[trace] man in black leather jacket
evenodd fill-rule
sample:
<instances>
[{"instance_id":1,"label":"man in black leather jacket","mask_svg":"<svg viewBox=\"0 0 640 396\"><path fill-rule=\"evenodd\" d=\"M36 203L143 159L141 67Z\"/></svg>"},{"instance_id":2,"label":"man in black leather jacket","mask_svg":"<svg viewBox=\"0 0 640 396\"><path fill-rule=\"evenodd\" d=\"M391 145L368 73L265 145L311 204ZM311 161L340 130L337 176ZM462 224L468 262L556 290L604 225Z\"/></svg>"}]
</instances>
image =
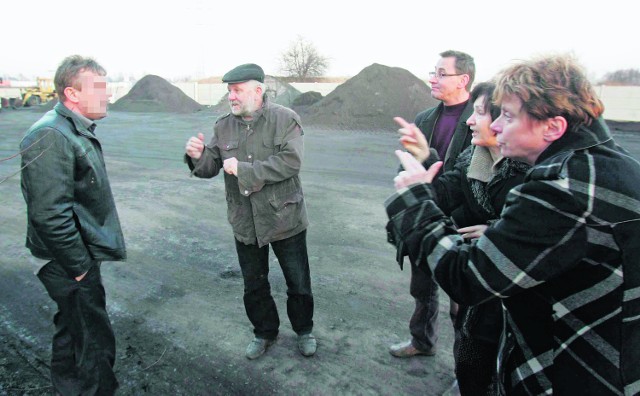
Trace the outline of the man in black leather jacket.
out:
<instances>
[{"instance_id":1,"label":"man in black leather jacket","mask_svg":"<svg viewBox=\"0 0 640 396\"><path fill-rule=\"evenodd\" d=\"M106 309L105 294L101 279L100 266L102 261L120 261L126 258L125 243L106 171L101 145L95 133L95 120L105 117L109 96L104 69L92 59L75 55L65 58L56 71L54 81L60 102L29 129L21 142L22 164L21 187L27 206L28 219L26 245L41 264L37 274L50 296L58 304L58 311L54 317L55 331L52 344L51 372L52 383L56 393L64 395L113 395L119 386L113 371L115 356L115 339Z\"/></svg>"}]
</instances>

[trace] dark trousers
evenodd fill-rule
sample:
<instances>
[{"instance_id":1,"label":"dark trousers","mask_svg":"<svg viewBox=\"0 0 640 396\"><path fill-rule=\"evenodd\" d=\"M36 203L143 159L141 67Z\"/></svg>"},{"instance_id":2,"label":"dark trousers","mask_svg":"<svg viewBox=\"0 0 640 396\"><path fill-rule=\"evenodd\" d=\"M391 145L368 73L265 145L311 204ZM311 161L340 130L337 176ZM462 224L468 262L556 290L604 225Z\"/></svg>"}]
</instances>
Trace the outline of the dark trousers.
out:
<instances>
[{"instance_id":1,"label":"dark trousers","mask_svg":"<svg viewBox=\"0 0 640 396\"><path fill-rule=\"evenodd\" d=\"M429 351L435 347L438 339L438 327L439 299L439 288L431 273L426 271L421 267L411 264L410 294L415 300L415 308L409 324L410 332L412 336L412 342L413 346L422 351ZM450 301L450 314L452 322L455 323L455 318L458 307L455 302Z\"/></svg>"},{"instance_id":2,"label":"dark trousers","mask_svg":"<svg viewBox=\"0 0 640 396\"><path fill-rule=\"evenodd\" d=\"M58 262L52 260L39 271L38 276L50 296L57 304L58 310L54 317L55 331L52 344L51 371L52 384L56 392L62 395L113 395L118 387L118 382L113 371L115 359L115 339L106 309L105 291L102 283L100 271L100 262L96 262L81 281L71 278Z\"/></svg>"},{"instance_id":3,"label":"dark trousers","mask_svg":"<svg viewBox=\"0 0 640 396\"><path fill-rule=\"evenodd\" d=\"M455 372L459 388L461 395L493 395L492 387L496 363L498 346L494 343L488 342L476 339L459 331L455 333L456 338L455 340L456 346L454 350Z\"/></svg>"},{"instance_id":4,"label":"dark trousers","mask_svg":"<svg viewBox=\"0 0 640 396\"><path fill-rule=\"evenodd\" d=\"M236 240L236 248L244 281L244 303L247 315L253 326L255 336L264 339L276 339L280 322L275 303L271 295L270 285L268 280L269 266L269 245L258 248L257 244L247 245ZM306 230L296 235L270 244L278 260L287 284L287 313L293 329L299 335L308 334L312 332L314 304L311 289L310 273L306 242Z\"/></svg>"}]
</instances>

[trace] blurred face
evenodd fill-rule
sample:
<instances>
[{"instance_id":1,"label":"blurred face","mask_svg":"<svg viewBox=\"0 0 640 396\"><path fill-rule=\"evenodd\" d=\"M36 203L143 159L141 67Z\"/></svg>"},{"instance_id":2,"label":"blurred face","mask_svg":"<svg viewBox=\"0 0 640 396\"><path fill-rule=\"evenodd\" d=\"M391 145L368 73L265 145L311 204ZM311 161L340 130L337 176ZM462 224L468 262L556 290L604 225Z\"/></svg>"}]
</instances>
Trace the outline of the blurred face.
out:
<instances>
[{"instance_id":1,"label":"blurred face","mask_svg":"<svg viewBox=\"0 0 640 396\"><path fill-rule=\"evenodd\" d=\"M107 82L105 76L99 75L92 71L83 71L78 75L77 85L81 88L75 89L75 97L77 101L75 110L90 120L96 120L104 118L107 114L107 106L111 93L107 86Z\"/></svg>"},{"instance_id":2,"label":"blurred face","mask_svg":"<svg viewBox=\"0 0 640 396\"><path fill-rule=\"evenodd\" d=\"M262 91L256 83L251 81L229 84L228 85L228 98L232 114L243 117L250 117L255 111L259 109L262 104Z\"/></svg>"},{"instance_id":3,"label":"blurred face","mask_svg":"<svg viewBox=\"0 0 640 396\"><path fill-rule=\"evenodd\" d=\"M498 145L495 132L490 127L492 120L490 112L485 110L486 96L479 96L474 103L474 111L471 116L467 119L466 123L470 128L472 132L472 138L471 143L477 146L490 147L495 147Z\"/></svg>"},{"instance_id":4,"label":"blurred face","mask_svg":"<svg viewBox=\"0 0 640 396\"><path fill-rule=\"evenodd\" d=\"M552 143L544 138L547 127L545 122L533 119L522 109L522 102L518 97L510 95L506 95L501 104L501 115L491 124L491 128L497 135L497 142L503 156L515 159L533 165L542 152Z\"/></svg>"},{"instance_id":5,"label":"blurred face","mask_svg":"<svg viewBox=\"0 0 640 396\"><path fill-rule=\"evenodd\" d=\"M435 67L435 75L430 76L429 82L431 86L431 96L435 99L442 101L445 105L456 104L451 102L456 100L459 94L460 84L464 89L464 75L457 76L452 74L457 74L455 67L455 57L447 57L445 58L440 58Z\"/></svg>"}]
</instances>

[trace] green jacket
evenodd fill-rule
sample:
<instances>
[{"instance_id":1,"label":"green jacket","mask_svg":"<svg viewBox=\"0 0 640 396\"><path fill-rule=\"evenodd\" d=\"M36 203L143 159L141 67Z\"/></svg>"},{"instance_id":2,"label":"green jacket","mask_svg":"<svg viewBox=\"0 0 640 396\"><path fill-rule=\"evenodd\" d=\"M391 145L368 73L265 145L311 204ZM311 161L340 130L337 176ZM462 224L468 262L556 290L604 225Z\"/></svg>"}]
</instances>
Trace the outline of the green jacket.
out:
<instances>
[{"instance_id":1,"label":"green jacket","mask_svg":"<svg viewBox=\"0 0 640 396\"><path fill-rule=\"evenodd\" d=\"M307 228L308 222L303 193L299 176L303 155L303 132L298 114L287 108L265 100L263 107L254 114L253 122L246 122L240 117L228 114L218 119L214 127L214 134L199 160L195 161L186 156L186 161L192 171L192 175L203 178L215 177L221 170L224 174L228 217L236 239L246 244L256 244L261 247L270 243L296 235ZM238 161L238 177L223 172L223 161L234 156Z\"/></svg>"},{"instance_id":2,"label":"green jacket","mask_svg":"<svg viewBox=\"0 0 640 396\"><path fill-rule=\"evenodd\" d=\"M80 118L60 102L28 130L20 145L22 160L21 188L27 207L27 232L26 245L37 258L58 261L72 278L87 272L94 260L117 261L126 259L125 243L106 170L100 143L93 131L96 125Z\"/></svg>"}]
</instances>

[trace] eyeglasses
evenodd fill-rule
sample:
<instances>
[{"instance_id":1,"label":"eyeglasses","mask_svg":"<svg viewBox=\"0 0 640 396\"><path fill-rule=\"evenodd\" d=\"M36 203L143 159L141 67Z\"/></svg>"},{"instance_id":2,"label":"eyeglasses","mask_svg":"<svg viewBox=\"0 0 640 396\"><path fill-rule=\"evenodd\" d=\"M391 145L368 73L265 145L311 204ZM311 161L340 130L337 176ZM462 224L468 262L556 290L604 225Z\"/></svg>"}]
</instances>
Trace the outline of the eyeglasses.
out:
<instances>
[{"instance_id":1,"label":"eyeglasses","mask_svg":"<svg viewBox=\"0 0 640 396\"><path fill-rule=\"evenodd\" d=\"M429 72L429 77L430 79L435 77L439 80L445 77L454 76L459 76L467 73L450 74L440 71L436 72Z\"/></svg>"}]
</instances>

